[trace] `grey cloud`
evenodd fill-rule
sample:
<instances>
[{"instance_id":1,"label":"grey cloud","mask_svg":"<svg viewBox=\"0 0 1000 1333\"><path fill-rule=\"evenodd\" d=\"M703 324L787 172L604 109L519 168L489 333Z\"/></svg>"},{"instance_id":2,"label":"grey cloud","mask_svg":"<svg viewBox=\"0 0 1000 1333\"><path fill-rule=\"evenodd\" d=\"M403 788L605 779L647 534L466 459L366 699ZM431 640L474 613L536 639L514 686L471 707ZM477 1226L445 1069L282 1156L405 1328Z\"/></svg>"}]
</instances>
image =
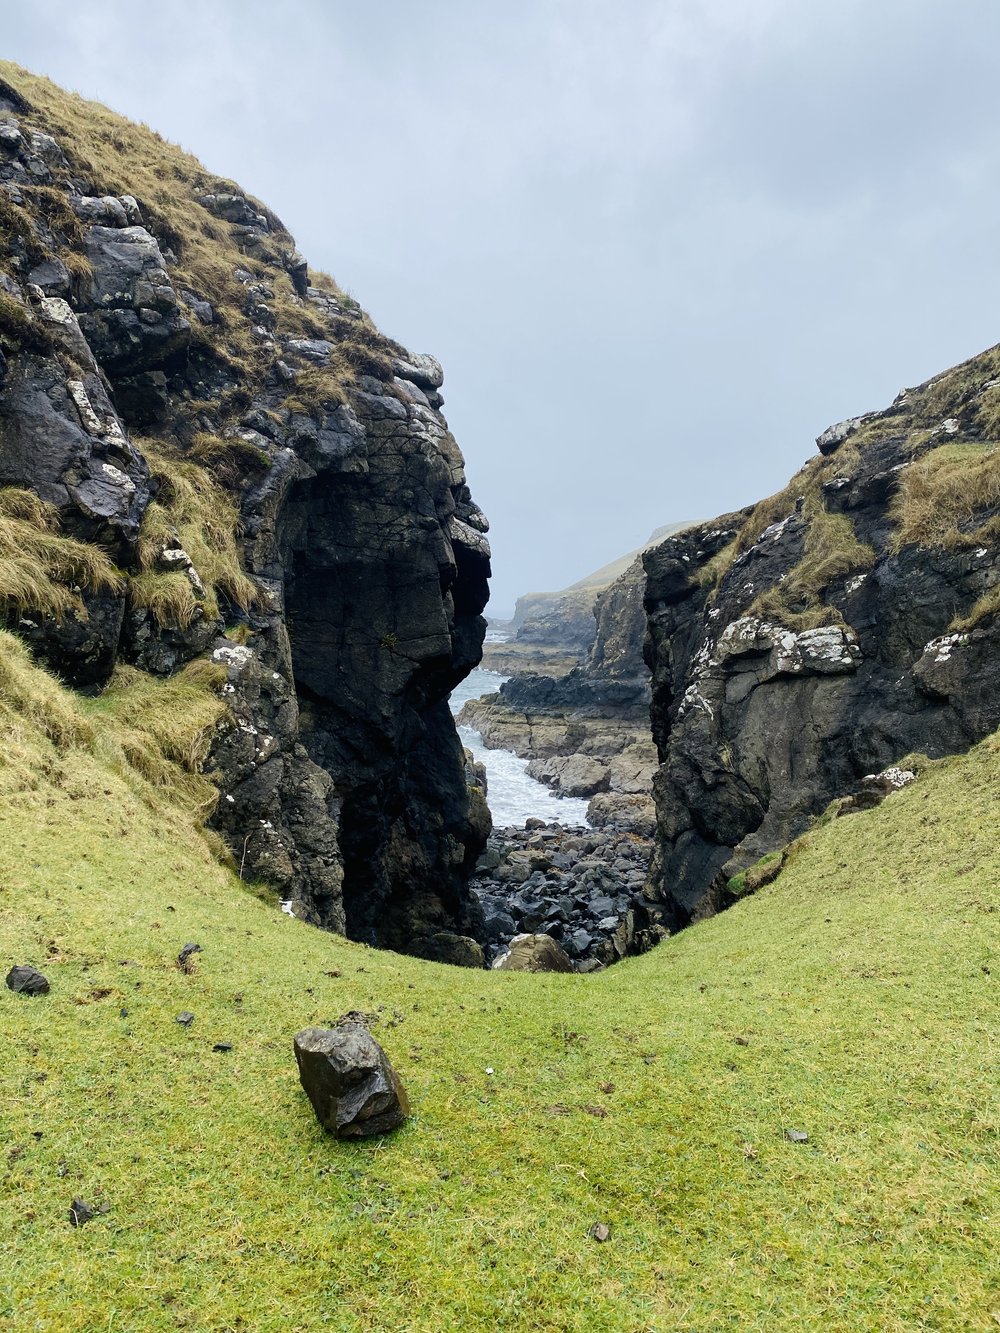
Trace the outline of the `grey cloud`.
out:
<instances>
[{"instance_id":1,"label":"grey cloud","mask_svg":"<svg viewBox=\"0 0 1000 1333\"><path fill-rule=\"evenodd\" d=\"M445 362L447 411L465 452L474 493L493 520L498 610L529 587L560 586L642 540L656 524L726 510L780 487L829 421L885 402L900 388L996 341L998 168L1000 9L988 0L644 0L510 0L502 5L405 0L148 4L41 0L4 17L7 54L154 126L267 200L291 227L312 264L332 271L396 338Z\"/></svg>"}]
</instances>

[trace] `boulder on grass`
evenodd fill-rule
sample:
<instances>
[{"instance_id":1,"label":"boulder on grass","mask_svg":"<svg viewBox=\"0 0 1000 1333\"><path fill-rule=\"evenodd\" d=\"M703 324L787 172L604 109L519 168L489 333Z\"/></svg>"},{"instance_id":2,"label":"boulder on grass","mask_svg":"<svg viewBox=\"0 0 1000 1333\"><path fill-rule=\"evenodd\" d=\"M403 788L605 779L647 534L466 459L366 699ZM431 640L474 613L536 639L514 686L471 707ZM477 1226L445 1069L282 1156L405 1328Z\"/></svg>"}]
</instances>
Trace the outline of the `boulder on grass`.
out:
<instances>
[{"instance_id":1,"label":"boulder on grass","mask_svg":"<svg viewBox=\"0 0 1000 1333\"><path fill-rule=\"evenodd\" d=\"M407 1094L384 1052L363 1024L353 1021L341 1021L333 1029L307 1028L295 1035L294 1046L301 1082L321 1125L339 1138L371 1136L386 1133L399 1127L410 1113Z\"/></svg>"}]
</instances>

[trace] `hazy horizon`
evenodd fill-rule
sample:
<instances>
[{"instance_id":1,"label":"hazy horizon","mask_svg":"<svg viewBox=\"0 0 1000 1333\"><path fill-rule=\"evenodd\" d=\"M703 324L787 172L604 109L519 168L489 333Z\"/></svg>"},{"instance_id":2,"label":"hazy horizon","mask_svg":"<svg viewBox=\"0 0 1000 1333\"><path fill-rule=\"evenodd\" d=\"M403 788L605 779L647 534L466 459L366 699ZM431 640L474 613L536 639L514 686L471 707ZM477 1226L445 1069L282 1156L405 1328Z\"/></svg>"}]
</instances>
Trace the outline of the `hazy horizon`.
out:
<instances>
[{"instance_id":1,"label":"hazy horizon","mask_svg":"<svg viewBox=\"0 0 1000 1333\"><path fill-rule=\"evenodd\" d=\"M833 421L887 404L904 384L915 384L998 341L1000 282L994 255L1000 199L998 124L1000 9L983 0L884 0L877 8L858 0L634 0L612 7L589 0L513 0L498 9L445 0L264 4L262 0L142 8L116 0L39 0L5 15L4 55L152 126L264 200L285 220L312 266L332 272L393 338L443 361L445 412L465 454L471 490L493 523L495 617L509 613L521 592L559 589L640 544L661 524L728 511L779 489L814 450L814 437Z\"/></svg>"}]
</instances>

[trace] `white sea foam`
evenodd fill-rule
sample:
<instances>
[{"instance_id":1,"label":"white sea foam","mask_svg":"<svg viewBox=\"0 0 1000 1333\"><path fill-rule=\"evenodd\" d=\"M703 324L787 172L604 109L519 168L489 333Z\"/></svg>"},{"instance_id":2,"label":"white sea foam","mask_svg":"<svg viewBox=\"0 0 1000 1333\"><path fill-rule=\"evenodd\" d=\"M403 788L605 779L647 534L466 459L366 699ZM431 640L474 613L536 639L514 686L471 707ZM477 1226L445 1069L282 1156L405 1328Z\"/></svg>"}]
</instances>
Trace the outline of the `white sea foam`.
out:
<instances>
[{"instance_id":1,"label":"white sea foam","mask_svg":"<svg viewBox=\"0 0 1000 1333\"><path fill-rule=\"evenodd\" d=\"M559 797L548 787L527 775L527 761L504 749L487 749L479 732L470 727L460 726L458 730L462 742L486 768L488 787L487 801L496 827L522 826L527 818L535 817L573 827L588 826L586 817L587 801L579 798ZM456 688L449 699L452 712L457 715L466 701L496 692L507 678L495 672L477 669Z\"/></svg>"}]
</instances>

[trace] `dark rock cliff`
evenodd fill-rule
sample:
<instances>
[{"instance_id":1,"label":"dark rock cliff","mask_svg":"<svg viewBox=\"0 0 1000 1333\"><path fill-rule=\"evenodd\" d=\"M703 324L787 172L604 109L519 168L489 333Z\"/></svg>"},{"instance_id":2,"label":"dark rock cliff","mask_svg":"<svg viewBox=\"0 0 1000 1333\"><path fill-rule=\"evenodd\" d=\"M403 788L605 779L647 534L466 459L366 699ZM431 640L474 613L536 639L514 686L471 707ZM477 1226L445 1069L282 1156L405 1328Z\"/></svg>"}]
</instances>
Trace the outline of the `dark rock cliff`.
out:
<instances>
[{"instance_id":1,"label":"dark rock cliff","mask_svg":"<svg viewBox=\"0 0 1000 1333\"><path fill-rule=\"evenodd\" d=\"M780 494L752 508L674 536L646 554L647 659L653 672L652 722L661 764L654 783L658 835L648 892L663 905L667 924L676 928L729 902L733 877L804 830L835 798L862 791L864 778L916 751L934 758L965 749L1000 724L998 537L1000 533L1000 352L995 349L899 396L889 409L837 425L818 437L819 453Z\"/></svg>"},{"instance_id":2,"label":"dark rock cliff","mask_svg":"<svg viewBox=\"0 0 1000 1333\"><path fill-rule=\"evenodd\" d=\"M466 883L490 827L480 794L470 788L446 696L480 659L489 568L488 525L469 495L460 452L441 413L441 368L386 339L328 277L311 274L275 215L151 133L5 64L0 87L0 517L31 536L34 563L16 559L0 590L5 618L68 683L102 689L122 663L162 677L201 654L217 664L229 709L209 760L222 797L213 818L245 875L276 886L300 915L363 940L448 959L456 936L479 933L478 911Z\"/></svg>"}]
</instances>

